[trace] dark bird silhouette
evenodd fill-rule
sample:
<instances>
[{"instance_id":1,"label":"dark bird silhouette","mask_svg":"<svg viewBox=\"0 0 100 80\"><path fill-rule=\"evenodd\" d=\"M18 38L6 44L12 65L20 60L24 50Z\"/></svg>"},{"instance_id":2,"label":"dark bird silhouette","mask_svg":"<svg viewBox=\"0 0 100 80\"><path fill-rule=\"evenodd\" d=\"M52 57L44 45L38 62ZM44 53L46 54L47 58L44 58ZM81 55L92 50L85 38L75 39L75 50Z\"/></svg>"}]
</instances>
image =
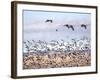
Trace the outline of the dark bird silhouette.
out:
<instances>
[{"instance_id":1,"label":"dark bird silhouette","mask_svg":"<svg viewBox=\"0 0 100 80\"><path fill-rule=\"evenodd\" d=\"M48 22L53 23L53 20L48 19L44 22Z\"/></svg>"},{"instance_id":2,"label":"dark bird silhouette","mask_svg":"<svg viewBox=\"0 0 100 80\"><path fill-rule=\"evenodd\" d=\"M69 29L70 27L74 32L74 28L73 25L64 24L66 25L63 25Z\"/></svg>"},{"instance_id":3,"label":"dark bird silhouette","mask_svg":"<svg viewBox=\"0 0 100 80\"><path fill-rule=\"evenodd\" d=\"M73 25L68 26L74 31L74 29Z\"/></svg>"},{"instance_id":4,"label":"dark bird silhouette","mask_svg":"<svg viewBox=\"0 0 100 80\"><path fill-rule=\"evenodd\" d=\"M58 29L55 30L58 31Z\"/></svg>"},{"instance_id":5,"label":"dark bird silhouette","mask_svg":"<svg viewBox=\"0 0 100 80\"><path fill-rule=\"evenodd\" d=\"M70 25L66 24L64 26L69 28L69 26Z\"/></svg>"},{"instance_id":6,"label":"dark bird silhouette","mask_svg":"<svg viewBox=\"0 0 100 80\"><path fill-rule=\"evenodd\" d=\"M31 41L27 40L28 43L31 43L29 42Z\"/></svg>"},{"instance_id":7,"label":"dark bird silhouette","mask_svg":"<svg viewBox=\"0 0 100 80\"><path fill-rule=\"evenodd\" d=\"M87 29L87 26L85 24L81 24L81 27L85 27L83 28Z\"/></svg>"}]
</instances>

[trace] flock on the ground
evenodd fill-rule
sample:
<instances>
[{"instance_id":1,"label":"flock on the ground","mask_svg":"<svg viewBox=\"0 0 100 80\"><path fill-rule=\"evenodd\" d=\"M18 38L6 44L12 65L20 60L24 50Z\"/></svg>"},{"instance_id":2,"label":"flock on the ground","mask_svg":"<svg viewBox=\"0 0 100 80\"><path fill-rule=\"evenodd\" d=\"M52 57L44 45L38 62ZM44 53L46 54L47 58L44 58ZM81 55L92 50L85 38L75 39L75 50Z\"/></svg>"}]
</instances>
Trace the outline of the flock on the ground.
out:
<instances>
[{"instance_id":1,"label":"flock on the ground","mask_svg":"<svg viewBox=\"0 0 100 80\"><path fill-rule=\"evenodd\" d=\"M24 48L25 52L23 53L31 53L29 52L37 53L41 53L56 52L65 52L76 51L81 50L79 51L83 50L81 51L90 50L91 48L91 43L89 38L81 38L83 39L75 40L77 39L72 39L69 41L59 40L61 41L52 40L48 42L40 40L37 41L33 40L28 41L30 40L28 40L23 42L24 46Z\"/></svg>"}]
</instances>

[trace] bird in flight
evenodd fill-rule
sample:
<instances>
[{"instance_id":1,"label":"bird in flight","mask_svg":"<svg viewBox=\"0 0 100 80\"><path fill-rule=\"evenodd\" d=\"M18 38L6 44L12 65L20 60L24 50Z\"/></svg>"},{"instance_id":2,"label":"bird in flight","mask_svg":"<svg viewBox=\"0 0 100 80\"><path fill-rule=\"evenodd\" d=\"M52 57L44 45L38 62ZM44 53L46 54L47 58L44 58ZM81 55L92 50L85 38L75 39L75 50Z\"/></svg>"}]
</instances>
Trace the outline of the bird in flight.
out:
<instances>
[{"instance_id":1,"label":"bird in flight","mask_svg":"<svg viewBox=\"0 0 100 80\"><path fill-rule=\"evenodd\" d=\"M54 20L48 19L44 22L48 22L53 23L53 21Z\"/></svg>"},{"instance_id":2,"label":"bird in flight","mask_svg":"<svg viewBox=\"0 0 100 80\"><path fill-rule=\"evenodd\" d=\"M87 28L87 26L85 24L81 24L81 27L85 28L86 30Z\"/></svg>"},{"instance_id":3,"label":"bird in flight","mask_svg":"<svg viewBox=\"0 0 100 80\"><path fill-rule=\"evenodd\" d=\"M58 29L55 30L58 31Z\"/></svg>"},{"instance_id":4,"label":"bird in flight","mask_svg":"<svg viewBox=\"0 0 100 80\"><path fill-rule=\"evenodd\" d=\"M64 24L66 25L63 25L69 29L70 27L74 32L74 28L73 25Z\"/></svg>"}]
</instances>

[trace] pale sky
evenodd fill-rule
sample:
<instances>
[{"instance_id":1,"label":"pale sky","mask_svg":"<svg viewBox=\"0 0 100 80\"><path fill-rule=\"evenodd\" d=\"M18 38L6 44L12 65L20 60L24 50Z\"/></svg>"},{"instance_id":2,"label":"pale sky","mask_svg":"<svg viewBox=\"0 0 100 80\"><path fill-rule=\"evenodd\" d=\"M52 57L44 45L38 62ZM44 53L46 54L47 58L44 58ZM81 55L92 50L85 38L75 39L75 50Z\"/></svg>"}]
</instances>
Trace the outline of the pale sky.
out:
<instances>
[{"instance_id":1,"label":"pale sky","mask_svg":"<svg viewBox=\"0 0 100 80\"><path fill-rule=\"evenodd\" d=\"M90 37L91 33L90 30L91 32L91 14L87 13L83 13L67 12L55 12L47 11L49 12L43 11L35 11L23 10L23 30L24 38L23 36L24 40L23 38L24 41L29 40L44 40L48 42L48 41L55 40L59 40L64 39L65 41L69 39L76 38L76 39L80 38L84 36ZM74 26L75 31L72 31L72 30L65 27L62 25L66 25L64 24L70 24ZM81 24L87 24L87 30L84 30L86 29L80 27ZM53 21L53 23L45 22L48 19L52 19ZM58 31L55 30L57 29Z\"/></svg>"}]
</instances>

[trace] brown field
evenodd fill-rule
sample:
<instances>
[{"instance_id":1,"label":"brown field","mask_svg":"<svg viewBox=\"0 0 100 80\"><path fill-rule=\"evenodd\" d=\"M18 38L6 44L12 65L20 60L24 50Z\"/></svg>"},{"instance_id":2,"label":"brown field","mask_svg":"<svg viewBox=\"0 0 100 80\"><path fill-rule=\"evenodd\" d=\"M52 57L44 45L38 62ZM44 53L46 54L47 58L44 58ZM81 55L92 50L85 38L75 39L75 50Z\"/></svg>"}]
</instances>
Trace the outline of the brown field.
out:
<instances>
[{"instance_id":1,"label":"brown field","mask_svg":"<svg viewBox=\"0 0 100 80\"><path fill-rule=\"evenodd\" d=\"M68 53L60 52L49 52L47 55L46 53L44 54L39 53L41 54L37 53L39 54L33 53L27 53L23 54L23 69L33 69L48 68L54 68L69 67L77 67L90 66L91 64L91 55L90 51L78 51L74 52L66 52Z\"/></svg>"}]
</instances>

